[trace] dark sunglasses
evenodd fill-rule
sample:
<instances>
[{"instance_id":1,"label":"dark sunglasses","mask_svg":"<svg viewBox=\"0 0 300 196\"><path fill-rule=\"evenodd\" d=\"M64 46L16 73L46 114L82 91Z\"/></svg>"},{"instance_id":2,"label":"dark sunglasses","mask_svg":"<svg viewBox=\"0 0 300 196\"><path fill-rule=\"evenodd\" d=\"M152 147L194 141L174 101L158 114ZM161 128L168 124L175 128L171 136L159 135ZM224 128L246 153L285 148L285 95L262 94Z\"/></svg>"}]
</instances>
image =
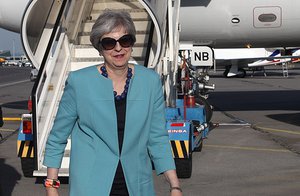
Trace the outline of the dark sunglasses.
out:
<instances>
[{"instance_id":1,"label":"dark sunglasses","mask_svg":"<svg viewBox=\"0 0 300 196\"><path fill-rule=\"evenodd\" d=\"M126 34L117 40L114 39L109 37L104 38L101 40L99 42L104 50L110 50L114 48L116 45L118 41L119 43L122 47L127 48L133 46L135 42L136 41L134 36L130 34Z\"/></svg>"}]
</instances>

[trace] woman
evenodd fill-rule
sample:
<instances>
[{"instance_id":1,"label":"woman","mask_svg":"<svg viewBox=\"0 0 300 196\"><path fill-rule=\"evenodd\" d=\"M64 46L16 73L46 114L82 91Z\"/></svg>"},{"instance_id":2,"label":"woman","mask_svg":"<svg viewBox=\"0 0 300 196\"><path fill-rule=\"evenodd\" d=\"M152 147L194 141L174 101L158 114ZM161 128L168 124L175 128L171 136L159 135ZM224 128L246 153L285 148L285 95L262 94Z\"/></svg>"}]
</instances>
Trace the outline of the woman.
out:
<instances>
[{"instance_id":1,"label":"woman","mask_svg":"<svg viewBox=\"0 0 300 196\"><path fill-rule=\"evenodd\" d=\"M70 133L72 141L70 160L70 195L87 196L123 195L140 196L148 196L155 195L152 176L152 161L158 175L163 173L170 185L170 195L182 195L175 169L167 134L165 129L164 108L164 99L159 76L153 71L142 66L129 64L128 62L131 56L132 48L135 42L136 31L133 22L128 13L107 10L97 19L92 29L90 39L93 45L105 59L103 64L86 68L73 72L69 75L54 125L47 141L44 163L47 168L47 178L45 182L48 195L57 195L59 184L57 180L58 172L66 143Z\"/></svg>"}]
</instances>

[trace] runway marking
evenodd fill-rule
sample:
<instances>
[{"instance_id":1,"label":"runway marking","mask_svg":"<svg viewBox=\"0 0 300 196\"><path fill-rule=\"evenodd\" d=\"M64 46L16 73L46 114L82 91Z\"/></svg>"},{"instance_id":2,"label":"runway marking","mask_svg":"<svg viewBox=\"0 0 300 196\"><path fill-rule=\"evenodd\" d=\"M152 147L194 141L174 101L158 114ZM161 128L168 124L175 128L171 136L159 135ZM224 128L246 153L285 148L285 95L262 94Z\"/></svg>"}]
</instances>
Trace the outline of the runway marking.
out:
<instances>
[{"instance_id":1,"label":"runway marking","mask_svg":"<svg viewBox=\"0 0 300 196\"><path fill-rule=\"evenodd\" d=\"M19 117L3 117L3 120L6 121L21 121L21 118Z\"/></svg>"},{"instance_id":2,"label":"runway marking","mask_svg":"<svg viewBox=\"0 0 300 196\"><path fill-rule=\"evenodd\" d=\"M5 87L13 85L22 83L31 81L28 79L26 80L25 80L14 82L4 84L0 85L0 89L2 87Z\"/></svg>"},{"instance_id":3,"label":"runway marking","mask_svg":"<svg viewBox=\"0 0 300 196\"><path fill-rule=\"evenodd\" d=\"M219 126L251 126L251 124L247 123L218 123Z\"/></svg>"},{"instance_id":4,"label":"runway marking","mask_svg":"<svg viewBox=\"0 0 300 196\"><path fill-rule=\"evenodd\" d=\"M7 132L13 132L17 130L13 129L10 129L0 128L0 131Z\"/></svg>"},{"instance_id":5,"label":"runway marking","mask_svg":"<svg viewBox=\"0 0 300 196\"><path fill-rule=\"evenodd\" d=\"M277 152L292 153L291 151L282 149L274 149L264 148L254 147L250 147L234 146L218 145L214 145L204 144L204 147L220 148L235 149L243 150L254 151L262 151L273 152Z\"/></svg>"},{"instance_id":6,"label":"runway marking","mask_svg":"<svg viewBox=\"0 0 300 196\"><path fill-rule=\"evenodd\" d=\"M256 126L253 127L256 128L269 131L274 132L279 132L292 134L296 135L300 135L300 130L299 132L286 130L276 129L264 127Z\"/></svg>"}]
</instances>

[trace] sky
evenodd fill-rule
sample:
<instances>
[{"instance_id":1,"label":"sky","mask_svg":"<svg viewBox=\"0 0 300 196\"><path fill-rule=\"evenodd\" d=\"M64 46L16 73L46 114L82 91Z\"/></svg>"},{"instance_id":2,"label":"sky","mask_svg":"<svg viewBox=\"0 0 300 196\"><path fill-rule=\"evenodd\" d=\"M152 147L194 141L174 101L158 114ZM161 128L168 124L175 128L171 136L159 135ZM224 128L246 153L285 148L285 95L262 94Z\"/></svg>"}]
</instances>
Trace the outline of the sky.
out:
<instances>
[{"instance_id":1,"label":"sky","mask_svg":"<svg viewBox=\"0 0 300 196\"><path fill-rule=\"evenodd\" d=\"M10 50L12 55L13 55L13 44L15 47L15 54L24 54L23 49L21 42L20 34L8 31L4 29L0 28L0 50Z\"/></svg>"}]
</instances>

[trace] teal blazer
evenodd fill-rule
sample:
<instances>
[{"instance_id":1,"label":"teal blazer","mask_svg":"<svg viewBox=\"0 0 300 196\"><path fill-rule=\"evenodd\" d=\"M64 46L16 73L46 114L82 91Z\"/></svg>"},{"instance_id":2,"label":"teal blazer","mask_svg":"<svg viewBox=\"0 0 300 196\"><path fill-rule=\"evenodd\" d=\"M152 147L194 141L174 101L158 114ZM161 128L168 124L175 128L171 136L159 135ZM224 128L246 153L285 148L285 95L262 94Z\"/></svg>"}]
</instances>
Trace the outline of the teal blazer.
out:
<instances>
[{"instance_id":1,"label":"teal blazer","mask_svg":"<svg viewBox=\"0 0 300 196\"><path fill-rule=\"evenodd\" d=\"M142 66L134 65L134 75L130 82L127 98L125 131L123 145L121 155L119 151L117 131L117 120L114 100L112 80L104 77L100 74L95 66L93 66L69 73L65 88L54 124L47 141L44 160L44 165L51 168L60 168L61 162L68 137L71 135L70 176L69 180L71 196L108 196L110 192L115 173L119 160L121 161L129 193L132 196L150 196L155 195L153 183L151 159L153 161L157 176L158 175L168 170L175 169L174 162L168 138L168 134L165 127L165 110L164 97L162 91L161 81L157 73Z\"/></svg>"}]
</instances>

